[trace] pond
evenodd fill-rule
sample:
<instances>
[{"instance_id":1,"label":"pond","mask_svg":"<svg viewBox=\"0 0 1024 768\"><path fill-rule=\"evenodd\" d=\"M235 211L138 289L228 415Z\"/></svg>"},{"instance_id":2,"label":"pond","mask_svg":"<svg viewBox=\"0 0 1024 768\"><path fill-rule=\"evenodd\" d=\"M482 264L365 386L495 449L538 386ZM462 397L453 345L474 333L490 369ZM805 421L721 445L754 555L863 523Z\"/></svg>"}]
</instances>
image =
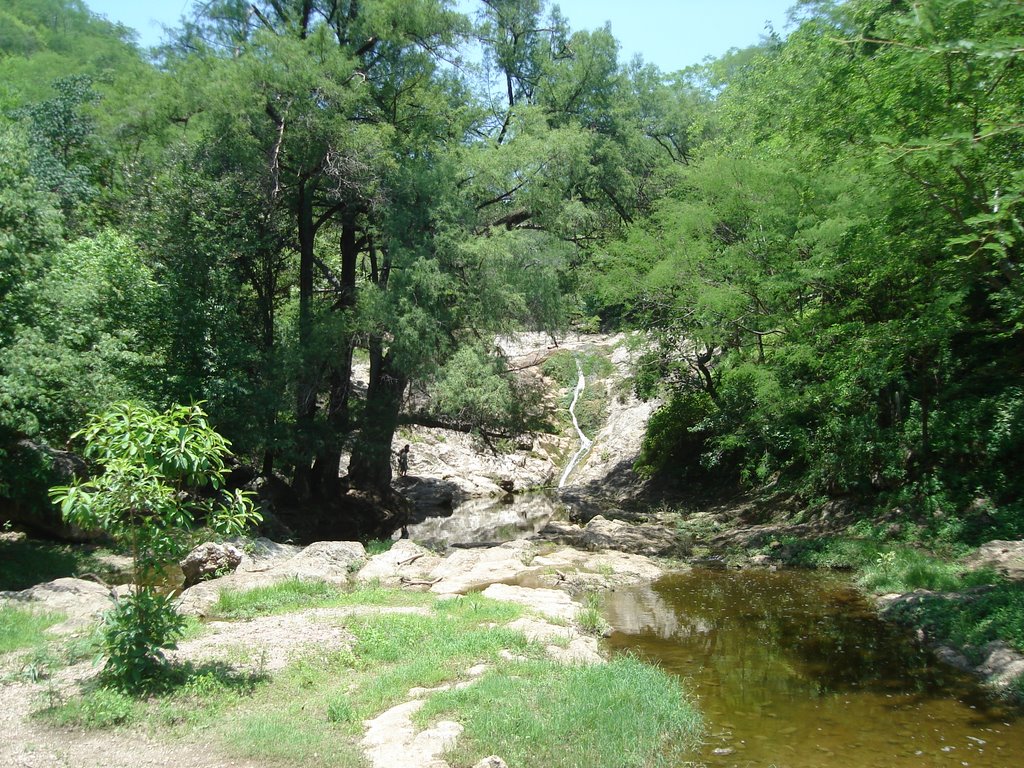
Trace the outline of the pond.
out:
<instances>
[{"instance_id":1,"label":"pond","mask_svg":"<svg viewBox=\"0 0 1024 768\"><path fill-rule=\"evenodd\" d=\"M668 576L653 584L620 589L606 595L606 617L617 630L608 641L618 652L632 652L686 679L708 723L706 743L698 759L711 768L747 767L812 768L836 765L845 768L919 768L955 766L990 768L1024 765L1024 721L1013 711L994 706L965 675L937 661L903 630L881 622L861 596L835 575L803 571L696 571Z\"/></svg>"}]
</instances>

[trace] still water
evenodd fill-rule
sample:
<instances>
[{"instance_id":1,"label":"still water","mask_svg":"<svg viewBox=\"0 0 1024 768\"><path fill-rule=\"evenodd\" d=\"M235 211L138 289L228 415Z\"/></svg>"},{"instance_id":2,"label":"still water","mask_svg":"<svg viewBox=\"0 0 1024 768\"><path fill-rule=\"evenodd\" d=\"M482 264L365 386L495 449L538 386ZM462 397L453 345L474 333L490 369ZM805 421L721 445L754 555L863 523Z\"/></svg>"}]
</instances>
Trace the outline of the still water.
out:
<instances>
[{"instance_id":1,"label":"still water","mask_svg":"<svg viewBox=\"0 0 1024 768\"><path fill-rule=\"evenodd\" d=\"M706 741L698 760L711 768L757 767L796 768L919 768L963 766L998 768L1024 766L1024 720L1018 713L992 706L964 675L942 664L912 642L906 633L879 621L858 594L833 575L801 571L696 571L667 577L655 583L606 594L607 619L618 630L609 640L614 648L635 653L686 679L708 723Z\"/></svg>"}]
</instances>

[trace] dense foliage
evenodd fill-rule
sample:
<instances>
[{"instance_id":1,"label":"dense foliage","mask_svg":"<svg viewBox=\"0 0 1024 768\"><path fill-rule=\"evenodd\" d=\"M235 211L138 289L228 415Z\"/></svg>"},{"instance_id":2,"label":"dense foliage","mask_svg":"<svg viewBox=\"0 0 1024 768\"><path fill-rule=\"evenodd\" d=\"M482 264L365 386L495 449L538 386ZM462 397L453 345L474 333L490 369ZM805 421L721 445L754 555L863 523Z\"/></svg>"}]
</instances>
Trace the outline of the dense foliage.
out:
<instances>
[{"instance_id":1,"label":"dense foliage","mask_svg":"<svg viewBox=\"0 0 1024 768\"><path fill-rule=\"evenodd\" d=\"M731 474L755 488L778 482L811 498L840 494L881 498L925 514L957 535L1020 534L1022 407L1019 261L1021 254L1021 101L1024 85L1020 62L1024 17L1018 2L937 0L910 4L853 0L843 3L804 3L795 10L799 24L785 41L770 41L741 60L715 62L701 72L716 95L709 117L716 130L647 217L594 259L594 287L603 312L649 329L657 342L638 381L650 391L666 383L671 401L653 423L644 459L652 471L667 466Z\"/></svg>"},{"instance_id":2,"label":"dense foliage","mask_svg":"<svg viewBox=\"0 0 1024 768\"><path fill-rule=\"evenodd\" d=\"M486 0L467 17L443 0L219 0L198 4L158 51L142 53L125 30L93 16L79 0L14 0L0 12L0 451L27 437L60 446L88 414L125 397L156 407L205 400L212 421L250 465L287 479L295 500L338 504L344 485L386 493L391 477L391 441L410 391L418 397L403 417L507 435L537 426L535 397L512 384L493 335L523 328L555 333L568 326L642 329L652 338L636 390L667 401L653 421L640 469L691 483L715 480L787 488L808 500L847 493L915 512L948 537L1019 533L1024 421L1019 271L1024 13L1014 0L798 2L790 33L683 72L666 74L640 61L621 63L610 28L576 32L541 0ZM366 391L354 386L353 360L370 361ZM20 480L3 467L0 488L16 499Z\"/></svg>"}]
</instances>

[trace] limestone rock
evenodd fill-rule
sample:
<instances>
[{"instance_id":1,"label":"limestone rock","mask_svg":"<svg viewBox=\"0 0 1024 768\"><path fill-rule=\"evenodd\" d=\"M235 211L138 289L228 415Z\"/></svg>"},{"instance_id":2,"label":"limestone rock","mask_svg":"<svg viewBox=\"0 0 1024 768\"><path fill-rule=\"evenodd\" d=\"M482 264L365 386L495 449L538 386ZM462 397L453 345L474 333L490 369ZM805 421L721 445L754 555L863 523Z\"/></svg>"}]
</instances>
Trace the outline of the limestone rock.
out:
<instances>
[{"instance_id":1,"label":"limestone rock","mask_svg":"<svg viewBox=\"0 0 1024 768\"><path fill-rule=\"evenodd\" d=\"M490 755L479 762L472 768L508 768L508 765L499 757L495 755Z\"/></svg>"},{"instance_id":2,"label":"limestone rock","mask_svg":"<svg viewBox=\"0 0 1024 768\"><path fill-rule=\"evenodd\" d=\"M994 641L987 644L983 650L984 659L976 670L984 677L987 684L997 689L1005 689L1010 687L1013 682L1024 675L1024 656L1001 641Z\"/></svg>"},{"instance_id":3,"label":"limestone rock","mask_svg":"<svg viewBox=\"0 0 1024 768\"><path fill-rule=\"evenodd\" d=\"M93 581L71 578L60 578L53 581L36 585L28 589L14 592L0 592L0 602L10 601L26 604L42 612L62 613L67 616L67 620L52 630L58 632L72 631L87 625L111 608L113 595L110 589Z\"/></svg>"},{"instance_id":4,"label":"limestone rock","mask_svg":"<svg viewBox=\"0 0 1024 768\"><path fill-rule=\"evenodd\" d=\"M549 617L562 620L571 621L576 618L579 607L566 592L554 589L536 588L529 588L496 583L486 588L482 594L487 597L500 601L521 604Z\"/></svg>"},{"instance_id":5,"label":"limestone rock","mask_svg":"<svg viewBox=\"0 0 1024 768\"><path fill-rule=\"evenodd\" d=\"M236 547L229 543L206 542L196 547L179 563L184 575L184 587L190 587L202 581L231 573L235 571L243 559L243 553Z\"/></svg>"},{"instance_id":6,"label":"limestone rock","mask_svg":"<svg viewBox=\"0 0 1024 768\"><path fill-rule=\"evenodd\" d=\"M362 543L349 541L321 541L309 545L292 558L272 570L298 578L317 579L338 584L347 584L351 574L358 570L367 557Z\"/></svg>"},{"instance_id":7,"label":"limestone rock","mask_svg":"<svg viewBox=\"0 0 1024 768\"><path fill-rule=\"evenodd\" d=\"M241 572L264 571L293 557L303 550L301 546L279 543L268 538L259 537L250 541L245 541L238 539L230 542L243 551L243 558L237 570Z\"/></svg>"},{"instance_id":8,"label":"limestone rock","mask_svg":"<svg viewBox=\"0 0 1024 768\"><path fill-rule=\"evenodd\" d=\"M285 556L288 550L284 550L276 557L270 558L270 567L241 570L213 581L200 582L182 592L178 607L181 614L207 616L223 589L246 591L254 588L271 585L291 578L318 580L336 584L347 584L352 573L359 569L366 556L365 550L359 542L326 541L313 543L290 558Z\"/></svg>"},{"instance_id":9,"label":"limestone rock","mask_svg":"<svg viewBox=\"0 0 1024 768\"><path fill-rule=\"evenodd\" d=\"M976 551L965 559L965 564L973 570L985 568L991 568L1007 578L1014 580L1024 580L1024 541L993 540L984 544Z\"/></svg>"},{"instance_id":10,"label":"limestone rock","mask_svg":"<svg viewBox=\"0 0 1024 768\"><path fill-rule=\"evenodd\" d=\"M377 581L384 586L390 587L399 586L407 582L425 582L430 580L430 573L442 560L429 550L407 539L401 539L393 544L389 550L374 556L356 573L356 579L362 582Z\"/></svg>"},{"instance_id":11,"label":"limestone rock","mask_svg":"<svg viewBox=\"0 0 1024 768\"><path fill-rule=\"evenodd\" d=\"M506 582L529 570L536 553L534 545L523 541L512 541L499 546L482 549L465 549L457 550L438 564L430 574L439 581L431 587L431 591L440 594L464 594L475 589L481 589L498 582Z\"/></svg>"},{"instance_id":12,"label":"limestone rock","mask_svg":"<svg viewBox=\"0 0 1024 768\"><path fill-rule=\"evenodd\" d=\"M679 542L674 531L664 527L655 525L631 524L616 520L608 520L599 514L589 522L583 530L582 542L585 547L594 550L611 549L650 556L661 556L673 554L679 549Z\"/></svg>"}]
</instances>

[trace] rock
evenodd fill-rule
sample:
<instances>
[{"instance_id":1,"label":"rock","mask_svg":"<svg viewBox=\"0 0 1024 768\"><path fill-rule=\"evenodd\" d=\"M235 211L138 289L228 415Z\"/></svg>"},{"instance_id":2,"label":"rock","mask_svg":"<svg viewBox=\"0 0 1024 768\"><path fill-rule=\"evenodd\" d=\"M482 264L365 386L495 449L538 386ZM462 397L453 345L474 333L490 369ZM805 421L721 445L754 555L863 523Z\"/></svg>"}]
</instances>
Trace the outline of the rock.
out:
<instances>
[{"instance_id":1,"label":"rock","mask_svg":"<svg viewBox=\"0 0 1024 768\"><path fill-rule=\"evenodd\" d=\"M529 570L536 553L534 545L524 541L512 541L497 547L458 550L440 562L431 573L431 578L440 580L430 588L432 592L440 594L461 594L486 587L497 582L507 582Z\"/></svg>"},{"instance_id":2,"label":"rock","mask_svg":"<svg viewBox=\"0 0 1024 768\"><path fill-rule=\"evenodd\" d=\"M554 660L564 664L600 664L606 662L600 652L597 638L582 635L571 627L554 625L546 621L529 617L523 617L509 624L508 629L522 633L531 642L547 643L546 652Z\"/></svg>"},{"instance_id":3,"label":"rock","mask_svg":"<svg viewBox=\"0 0 1024 768\"><path fill-rule=\"evenodd\" d=\"M53 581L37 585L25 590L14 592L0 592L0 601L8 601L28 604L39 611L65 614L67 618L63 623L51 629L56 632L69 632L87 625L95 620L103 613L111 608L113 595L110 589L93 581L71 578L60 578Z\"/></svg>"},{"instance_id":4,"label":"rock","mask_svg":"<svg viewBox=\"0 0 1024 768\"><path fill-rule=\"evenodd\" d=\"M185 590L180 597L178 608L181 613L188 615L207 616L218 600L220 592L225 589L244 591L277 583L292 578L318 580L336 584L347 584L352 573L359 569L366 556L363 546L358 542L327 541L313 543L291 557L285 558L289 545L273 545L281 552L269 559L270 566L248 570L240 569L234 573L211 581L201 582ZM263 545L271 553L273 541Z\"/></svg>"},{"instance_id":5,"label":"rock","mask_svg":"<svg viewBox=\"0 0 1024 768\"><path fill-rule=\"evenodd\" d=\"M5 531L0 533L0 542L9 543L19 543L27 541L27 536L24 532L16 531Z\"/></svg>"},{"instance_id":6,"label":"rock","mask_svg":"<svg viewBox=\"0 0 1024 768\"><path fill-rule=\"evenodd\" d=\"M978 570L990 567L1008 579L1017 580L1024 580L1024 541L993 540L986 543L965 559L964 563L970 570Z\"/></svg>"},{"instance_id":7,"label":"rock","mask_svg":"<svg viewBox=\"0 0 1024 768\"><path fill-rule=\"evenodd\" d=\"M749 565L757 567L770 567L773 563L772 556L762 553L751 556L748 560Z\"/></svg>"},{"instance_id":8,"label":"rock","mask_svg":"<svg viewBox=\"0 0 1024 768\"><path fill-rule=\"evenodd\" d=\"M497 583L491 585L484 590L482 594L487 597L500 601L515 603L526 606L548 617L568 621L574 620L579 612L579 607L566 592L554 589L520 587Z\"/></svg>"},{"instance_id":9,"label":"rock","mask_svg":"<svg viewBox=\"0 0 1024 768\"><path fill-rule=\"evenodd\" d=\"M321 541L309 545L292 558L277 566L273 571L298 578L320 580L338 584L347 584L352 573L359 570L366 558L365 549L361 543L349 541Z\"/></svg>"},{"instance_id":10,"label":"rock","mask_svg":"<svg viewBox=\"0 0 1024 768\"><path fill-rule=\"evenodd\" d=\"M677 553L681 545L674 531L662 526L652 525L635 525L616 520L609 520L598 514L583 529L582 544L591 550L611 549L650 556L662 556Z\"/></svg>"},{"instance_id":11,"label":"rock","mask_svg":"<svg viewBox=\"0 0 1024 768\"><path fill-rule=\"evenodd\" d=\"M374 556L356 574L356 580L363 582L378 581L382 586L391 587L400 586L407 582L427 582L431 580L431 571L439 565L441 558L424 548L407 539L401 539L393 544L389 550Z\"/></svg>"},{"instance_id":12,"label":"rock","mask_svg":"<svg viewBox=\"0 0 1024 768\"><path fill-rule=\"evenodd\" d=\"M997 689L1008 689L1018 679L1024 677L1024 656L1001 641L994 641L987 644L983 650L984 659L976 670L984 677L987 684Z\"/></svg>"},{"instance_id":13,"label":"rock","mask_svg":"<svg viewBox=\"0 0 1024 768\"><path fill-rule=\"evenodd\" d=\"M485 758L476 764L473 768L508 768L507 764L500 757L493 755Z\"/></svg>"},{"instance_id":14,"label":"rock","mask_svg":"<svg viewBox=\"0 0 1024 768\"><path fill-rule=\"evenodd\" d=\"M226 575L235 571L243 559L243 553L234 545L227 543L206 542L196 547L179 563L184 576L184 587L188 588L202 581Z\"/></svg>"},{"instance_id":15,"label":"rock","mask_svg":"<svg viewBox=\"0 0 1024 768\"><path fill-rule=\"evenodd\" d=\"M261 537L248 541L237 539L230 542L242 551L244 557L236 570L242 572L263 571L293 557L303 550L301 546L279 543L268 538Z\"/></svg>"}]
</instances>

